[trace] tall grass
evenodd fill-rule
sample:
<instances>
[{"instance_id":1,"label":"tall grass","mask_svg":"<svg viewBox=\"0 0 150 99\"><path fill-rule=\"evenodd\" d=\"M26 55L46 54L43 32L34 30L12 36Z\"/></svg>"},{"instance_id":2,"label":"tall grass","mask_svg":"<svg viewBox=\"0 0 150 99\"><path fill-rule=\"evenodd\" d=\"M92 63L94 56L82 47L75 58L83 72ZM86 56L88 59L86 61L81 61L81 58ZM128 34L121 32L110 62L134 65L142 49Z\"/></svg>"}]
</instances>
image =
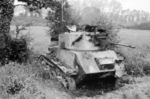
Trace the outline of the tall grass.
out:
<instances>
[{"instance_id":1,"label":"tall grass","mask_svg":"<svg viewBox=\"0 0 150 99\"><path fill-rule=\"evenodd\" d=\"M38 63L30 64L27 65L14 63L9 63L9 64L4 66L0 68L0 99L37 99L72 99L71 96L64 91L60 90L61 89L60 85L52 80L49 80L43 77L45 77L45 72Z\"/></svg>"},{"instance_id":2,"label":"tall grass","mask_svg":"<svg viewBox=\"0 0 150 99\"><path fill-rule=\"evenodd\" d=\"M126 70L129 75L137 77L139 76L150 75L150 60L149 62L150 58L150 46L148 45L140 45L140 49L141 48L140 50L138 47L135 49L126 48L122 48L118 50L117 51L123 55L124 57L125 55L125 62Z\"/></svg>"}]
</instances>

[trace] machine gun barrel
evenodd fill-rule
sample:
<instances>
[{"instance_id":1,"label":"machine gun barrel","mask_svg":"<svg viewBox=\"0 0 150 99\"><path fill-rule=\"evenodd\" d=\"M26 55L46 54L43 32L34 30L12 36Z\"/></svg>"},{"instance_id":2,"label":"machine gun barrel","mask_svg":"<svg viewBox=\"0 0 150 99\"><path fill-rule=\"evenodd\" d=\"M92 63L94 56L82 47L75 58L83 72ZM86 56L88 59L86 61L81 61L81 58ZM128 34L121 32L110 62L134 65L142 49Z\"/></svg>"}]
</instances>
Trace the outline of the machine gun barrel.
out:
<instances>
[{"instance_id":1,"label":"machine gun barrel","mask_svg":"<svg viewBox=\"0 0 150 99\"><path fill-rule=\"evenodd\" d=\"M111 42L111 44L122 46L131 48L135 49L136 47L130 45L126 45L114 43Z\"/></svg>"},{"instance_id":2,"label":"machine gun barrel","mask_svg":"<svg viewBox=\"0 0 150 99\"><path fill-rule=\"evenodd\" d=\"M107 33L103 34L105 33L101 34L95 34L95 32L90 32L88 33L89 32L85 33L87 36L94 36L96 38L94 39L101 40L99 39L107 40L108 34ZM110 44L122 46L131 48L135 49L136 47L129 45L120 44L111 42L112 41L108 41ZM77 40L79 39L80 41L80 36Z\"/></svg>"}]
</instances>

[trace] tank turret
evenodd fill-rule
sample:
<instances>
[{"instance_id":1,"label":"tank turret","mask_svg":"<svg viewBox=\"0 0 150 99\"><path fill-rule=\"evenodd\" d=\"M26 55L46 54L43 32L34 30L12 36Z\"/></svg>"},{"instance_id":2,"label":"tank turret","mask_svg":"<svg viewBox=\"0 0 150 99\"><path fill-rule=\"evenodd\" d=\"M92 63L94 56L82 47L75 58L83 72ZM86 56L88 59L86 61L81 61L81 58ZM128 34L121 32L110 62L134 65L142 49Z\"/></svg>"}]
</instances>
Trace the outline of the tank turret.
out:
<instances>
[{"instance_id":1,"label":"tank turret","mask_svg":"<svg viewBox=\"0 0 150 99\"><path fill-rule=\"evenodd\" d=\"M93 39L89 36L86 35L89 33L85 32L70 32L72 33L68 33L60 34L59 37L59 47L63 49L76 50L84 50L82 51L87 50L91 51L89 50L93 51L92 50L94 51L95 49L95 51L100 49L97 45L96 47L92 41L91 43L91 39Z\"/></svg>"}]
</instances>

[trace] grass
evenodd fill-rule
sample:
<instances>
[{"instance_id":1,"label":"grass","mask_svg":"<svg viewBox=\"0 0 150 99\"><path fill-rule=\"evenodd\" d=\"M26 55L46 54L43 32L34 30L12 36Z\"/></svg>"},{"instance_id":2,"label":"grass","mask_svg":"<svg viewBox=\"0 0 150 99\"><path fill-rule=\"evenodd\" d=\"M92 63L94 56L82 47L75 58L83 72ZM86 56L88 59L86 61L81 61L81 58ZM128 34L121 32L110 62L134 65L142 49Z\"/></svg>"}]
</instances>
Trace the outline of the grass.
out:
<instances>
[{"instance_id":1,"label":"grass","mask_svg":"<svg viewBox=\"0 0 150 99\"><path fill-rule=\"evenodd\" d=\"M126 65L128 74L132 75L133 76L137 76L150 75L150 60L149 62L150 58L150 47L149 43L150 43L149 36L149 34L150 36L149 31L145 30L122 30L120 33L122 39L123 39L121 43L134 46L137 48L133 49L127 48L122 47L121 46L120 51L126 58Z\"/></svg>"},{"instance_id":2,"label":"grass","mask_svg":"<svg viewBox=\"0 0 150 99\"><path fill-rule=\"evenodd\" d=\"M149 52L142 52L138 50L134 49L136 50L133 50L128 48L125 48L121 49L121 51L118 51L123 54L123 57L124 55L126 59L125 60L126 69L128 74L132 76L140 76L149 75L150 67L150 63L149 58L150 60ZM143 48L144 50L144 47Z\"/></svg>"},{"instance_id":3,"label":"grass","mask_svg":"<svg viewBox=\"0 0 150 99\"><path fill-rule=\"evenodd\" d=\"M0 99L45 99L149 99L150 97L150 93L149 95L150 89L149 85L150 87L149 81L150 83L150 77L138 77L134 78L135 83L125 85L117 90L114 90L99 94L98 91L93 93L94 95L95 96L84 95L76 97L72 94L66 91L60 87L59 83L56 82L52 80L41 78L43 77L42 75L43 71L41 67L37 64L23 65L15 63L11 63L1 68L0 69ZM19 89L15 91L17 92L13 92L9 89ZM90 92L87 89L86 92L84 91L85 94Z\"/></svg>"},{"instance_id":4,"label":"grass","mask_svg":"<svg viewBox=\"0 0 150 99\"><path fill-rule=\"evenodd\" d=\"M149 93L150 89L149 85L150 77L138 77L133 79L135 79L135 82L131 84L127 84L120 88L119 89L110 91L102 94L103 95L99 94L95 95L96 96L90 97L84 96L76 98L77 99L148 99L150 98L149 95L150 95Z\"/></svg>"},{"instance_id":5,"label":"grass","mask_svg":"<svg viewBox=\"0 0 150 99\"><path fill-rule=\"evenodd\" d=\"M38 64L30 65L26 65L14 63L11 63L5 66L0 68L0 99L37 99L62 99L63 96L63 99L71 99L73 98L59 87L60 86L59 83L55 82L52 80L47 80L42 77L43 71Z\"/></svg>"}]
</instances>

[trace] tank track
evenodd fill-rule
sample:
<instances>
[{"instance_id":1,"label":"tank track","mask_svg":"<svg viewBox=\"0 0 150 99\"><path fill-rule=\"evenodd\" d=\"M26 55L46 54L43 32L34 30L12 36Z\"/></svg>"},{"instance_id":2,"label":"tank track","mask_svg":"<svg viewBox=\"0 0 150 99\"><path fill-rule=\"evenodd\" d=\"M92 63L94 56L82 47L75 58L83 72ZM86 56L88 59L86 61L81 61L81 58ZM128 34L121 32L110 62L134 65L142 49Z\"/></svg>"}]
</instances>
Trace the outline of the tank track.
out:
<instances>
[{"instance_id":1,"label":"tank track","mask_svg":"<svg viewBox=\"0 0 150 99\"><path fill-rule=\"evenodd\" d=\"M76 83L74 79L71 75L72 71L69 72L69 69L66 69L63 63L58 60L58 59L53 56L47 57L49 56L41 55L40 55L38 59L39 59L40 63L43 67L44 68L46 69L44 70L48 70L49 74L51 79L55 79L59 81L64 87L66 89L71 90L75 90L76 88Z\"/></svg>"}]
</instances>

